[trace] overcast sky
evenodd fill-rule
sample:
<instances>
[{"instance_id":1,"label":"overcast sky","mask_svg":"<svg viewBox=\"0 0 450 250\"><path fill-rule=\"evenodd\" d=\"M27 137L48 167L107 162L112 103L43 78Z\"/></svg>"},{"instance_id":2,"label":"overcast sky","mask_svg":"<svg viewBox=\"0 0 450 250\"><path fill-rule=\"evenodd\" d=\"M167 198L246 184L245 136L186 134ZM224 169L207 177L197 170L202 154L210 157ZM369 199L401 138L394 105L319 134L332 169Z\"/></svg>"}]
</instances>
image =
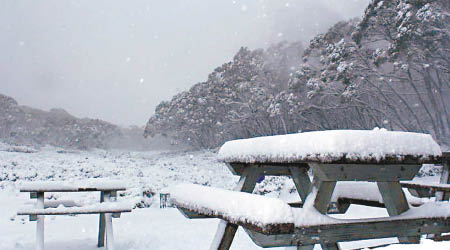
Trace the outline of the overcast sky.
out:
<instances>
[{"instance_id":1,"label":"overcast sky","mask_svg":"<svg viewBox=\"0 0 450 250\"><path fill-rule=\"evenodd\" d=\"M143 125L153 113L156 105L163 100L169 100L174 94L187 89L197 82L204 81L214 68L230 60L240 47L265 48L269 44L285 40L291 41L300 40L307 42L313 35L323 31L337 21L361 15L369 0L173 0L84 0L74 1L48 0L44 1L26 0L0 0L0 92L13 97L21 104L47 110L54 107L63 108L75 116L97 118L123 125Z\"/></svg>"}]
</instances>

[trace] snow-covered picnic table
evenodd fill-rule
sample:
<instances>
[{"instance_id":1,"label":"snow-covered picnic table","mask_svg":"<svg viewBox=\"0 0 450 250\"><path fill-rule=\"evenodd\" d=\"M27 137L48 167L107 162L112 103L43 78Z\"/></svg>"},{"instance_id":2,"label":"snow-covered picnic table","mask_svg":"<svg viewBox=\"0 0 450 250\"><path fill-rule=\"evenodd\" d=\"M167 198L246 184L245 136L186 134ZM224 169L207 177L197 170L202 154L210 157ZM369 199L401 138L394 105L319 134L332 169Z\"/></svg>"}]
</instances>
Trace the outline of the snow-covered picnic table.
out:
<instances>
[{"instance_id":1,"label":"snow-covered picnic table","mask_svg":"<svg viewBox=\"0 0 450 250\"><path fill-rule=\"evenodd\" d=\"M384 204L390 216L397 216L409 210L409 205L399 181L412 180L424 163L441 163L442 153L439 146L430 135L405 132L395 132L377 129L368 131L352 130L321 131L229 141L222 146L218 154L219 160L225 162L233 173L242 176L234 191L252 192L260 175L282 175L292 177L302 202L310 198L310 204L321 218L331 218L326 215L335 188L338 181L376 182ZM310 249L309 244L321 243L323 249L336 249L338 241L362 239L368 236L352 231L351 227L347 227L347 232L355 237L334 238L322 233L323 240L304 240L308 235L300 237L298 232L284 236L283 227L272 235L261 236L261 232L252 227L246 229L254 241L262 246L282 246L293 245L303 249ZM218 230L211 249L229 249L239 224L229 217L221 215L221 205L210 204L217 209L207 210L211 206L198 207L190 205L189 199L194 205L198 196L192 195L184 200L175 191L174 202L188 216L196 217L195 213L222 218L226 221ZM388 235L399 236L400 243L418 243L422 228L415 227L407 233L397 232L395 226L399 224L395 218L390 220L376 221L383 225L374 226L370 231L374 237ZM450 230L448 221L440 224L434 221L439 229ZM297 223L296 227L303 227L303 233L308 234L308 227L301 223ZM371 222L354 222L356 228ZM314 176L312 184L308 175L309 168ZM306 213L307 210L302 210L303 215L314 216L314 213ZM409 226L417 225L422 222L409 222ZM286 215L279 215L272 218L282 218L286 219ZM281 220L276 225L283 225L287 221ZM355 186L354 192L363 192ZM438 214L440 219L449 215ZM244 210L250 206L241 205ZM341 227L339 232L345 234ZM237 203L242 204L244 198ZM244 220L251 218L244 216ZM311 237L317 237L311 233Z\"/></svg>"},{"instance_id":2,"label":"snow-covered picnic table","mask_svg":"<svg viewBox=\"0 0 450 250\"><path fill-rule=\"evenodd\" d=\"M19 192L30 192L30 199L36 199L36 202L32 204L26 204L18 210L17 215L30 215L30 221L37 221L36 242L36 246L38 250L44 250L44 215L64 215L87 214L100 214L99 224L98 247L103 247L106 240L106 246L108 250L114 249L114 241L112 225L112 218L119 218L122 212L131 212L132 208L132 204L125 202L117 202L117 191L125 191L126 187L123 182L97 179L88 179L90 180L68 182L54 181L42 181L23 183ZM45 192L92 192L95 191L100 192L100 203L86 204L72 200L67 200L45 201Z\"/></svg>"}]
</instances>

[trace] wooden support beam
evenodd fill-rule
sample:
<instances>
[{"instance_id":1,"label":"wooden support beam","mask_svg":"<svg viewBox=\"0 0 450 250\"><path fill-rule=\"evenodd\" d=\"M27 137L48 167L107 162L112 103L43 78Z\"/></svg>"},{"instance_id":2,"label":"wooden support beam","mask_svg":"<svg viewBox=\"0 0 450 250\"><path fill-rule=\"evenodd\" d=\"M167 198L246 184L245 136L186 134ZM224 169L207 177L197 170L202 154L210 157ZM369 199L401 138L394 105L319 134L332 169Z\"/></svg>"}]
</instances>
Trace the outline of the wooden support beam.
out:
<instances>
[{"instance_id":1,"label":"wooden support beam","mask_svg":"<svg viewBox=\"0 0 450 250\"><path fill-rule=\"evenodd\" d=\"M399 182L393 181L395 182L377 182L378 187L389 215L392 216L398 215L408 210L409 208L405 195ZM420 243L420 235L416 236L403 237L399 238L399 243L413 243L417 244Z\"/></svg>"},{"instance_id":2,"label":"wooden support beam","mask_svg":"<svg viewBox=\"0 0 450 250\"><path fill-rule=\"evenodd\" d=\"M238 225L229 223L226 223L225 227L223 231L223 236L217 247L217 249L221 250L230 249L233 240L238 228Z\"/></svg>"},{"instance_id":3,"label":"wooden support beam","mask_svg":"<svg viewBox=\"0 0 450 250\"><path fill-rule=\"evenodd\" d=\"M340 249L337 243L323 243L321 244L322 250L338 250Z\"/></svg>"},{"instance_id":4,"label":"wooden support beam","mask_svg":"<svg viewBox=\"0 0 450 250\"><path fill-rule=\"evenodd\" d=\"M336 185L336 181L320 181L316 176L314 182L314 187L311 188L317 188L317 192L314 203L314 206L320 213L325 214L327 213L328 209L334 189ZM323 250L328 250L339 249L338 244L337 246L337 241L333 242L325 243L320 244Z\"/></svg>"},{"instance_id":5,"label":"wooden support beam","mask_svg":"<svg viewBox=\"0 0 450 250\"><path fill-rule=\"evenodd\" d=\"M336 183L335 181L320 181L315 178L314 185L316 189L317 187L317 192L314 203L314 207L321 213L326 215L328 208Z\"/></svg>"},{"instance_id":6,"label":"wooden support beam","mask_svg":"<svg viewBox=\"0 0 450 250\"><path fill-rule=\"evenodd\" d=\"M443 152L442 163L442 171L440 179L440 183L443 184L449 184L450 182L450 152ZM450 200L450 192L449 192L440 191L435 193L436 201L439 201ZM427 236L427 238L432 239L438 239L441 235L437 235L431 234Z\"/></svg>"},{"instance_id":7,"label":"wooden support beam","mask_svg":"<svg viewBox=\"0 0 450 250\"><path fill-rule=\"evenodd\" d=\"M36 237L36 249L39 250L44 250L44 227L45 215L37 215ZM36 196L37 200L36 204L36 208L44 209L44 192L37 192Z\"/></svg>"},{"instance_id":8,"label":"wooden support beam","mask_svg":"<svg viewBox=\"0 0 450 250\"><path fill-rule=\"evenodd\" d=\"M97 246L99 247L103 247L104 246L105 238L105 215L104 213L100 213L99 216L99 229L98 238L98 242ZM100 196L100 203L103 203L104 201L104 191L101 191Z\"/></svg>"},{"instance_id":9,"label":"wooden support beam","mask_svg":"<svg viewBox=\"0 0 450 250\"><path fill-rule=\"evenodd\" d=\"M442 167L442 171L440 179L440 183L443 184L450 184L450 158L445 157L443 158ZM450 196L450 192L436 192L436 200L441 201L445 200L449 200ZM446 154L450 156L450 154L449 152L445 152L448 153Z\"/></svg>"},{"instance_id":10,"label":"wooden support beam","mask_svg":"<svg viewBox=\"0 0 450 250\"><path fill-rule=\"evenodd\" d=\"M178 210L183 214L183 216L189 219L200 219L211 218L208 216L202 215L184 208L177 206Z\"/></svg>"},{"instance_id":11,"label":"wooden support beam","mask_svg":"<svg viewBox=\"0 0 450 250\"><path fill-rule=\"evenodd\" d=\"M213 244L209 250L226 250L230 249L234 236L239 226L227 222L225 226L224 230L217 230ZM236 191L251 193L255 186L260 173L260 171L256 165L252 165L245 168L237 185L234 189ZM214 244L219 243L216 245Z\"/></svg>"},{"instance_id":12,"label":"wooden support beam","mask_svg":"<svg viewBox=\"0 0 450 250\"><path fill-rule=\"evenodd\" d=\"M306 164L301 164L303 165L289 167L289 170L297 190L302 201L304 202L311 189L311 182L309 178L308 172L309 166Z\"/></svg>"},{"instance_id":13,"label":"wooden support beam","mask_svg":"<svg viewBox=\"0 0 450 250\"><path fill-rule=\"evenodd\" d=\"M112 218L112 214L110 213L105 213L104 215L105 221L106 241L106 249L109 250L114 250L114 240L113 233ZM110 201L114 198L111 196L111 192L107 191L105 191L104 194L104 202L112 202Z\"/></svg>"},{"instance_id":14,"label":"wooden support beam","mask_svg":"<svg viewBox=\"0 0 450 250\"><path fill-rule=\"evenodd\" d=\"M387 165L365 164L367 165L359 164L335 164L313 163L309 163L309 165L313 170L315 176L319 177L321 181L388 181L407 180L411 180L420 169L421 165Z\"/></svg>"}]
</instances>

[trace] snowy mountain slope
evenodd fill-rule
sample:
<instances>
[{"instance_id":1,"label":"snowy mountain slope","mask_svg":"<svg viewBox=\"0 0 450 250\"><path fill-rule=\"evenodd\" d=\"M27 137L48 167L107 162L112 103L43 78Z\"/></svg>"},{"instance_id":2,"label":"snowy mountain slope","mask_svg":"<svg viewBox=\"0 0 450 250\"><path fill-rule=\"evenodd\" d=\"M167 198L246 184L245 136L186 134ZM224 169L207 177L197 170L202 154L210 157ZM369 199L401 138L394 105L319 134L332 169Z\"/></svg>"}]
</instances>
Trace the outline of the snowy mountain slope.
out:
<instances>
[{"instance_id":1,"label":"snowy mountain slope","mask_svg":"<svg viewBox=\"0 0 450 250\"><path fill-rule=\"evenodd\" d=\"M90 119L86 118L82 119L75 117L71 115L63 109L52 109L49 111L45 111L18 104L13 98L0 94L0 140L11 143L22 145L37 145L39 146L48 144L63 147L82 149L93 148L105 148L109 138L120 136L121 132L118 126L96 119Z\"/></svg>"}]
</instances>

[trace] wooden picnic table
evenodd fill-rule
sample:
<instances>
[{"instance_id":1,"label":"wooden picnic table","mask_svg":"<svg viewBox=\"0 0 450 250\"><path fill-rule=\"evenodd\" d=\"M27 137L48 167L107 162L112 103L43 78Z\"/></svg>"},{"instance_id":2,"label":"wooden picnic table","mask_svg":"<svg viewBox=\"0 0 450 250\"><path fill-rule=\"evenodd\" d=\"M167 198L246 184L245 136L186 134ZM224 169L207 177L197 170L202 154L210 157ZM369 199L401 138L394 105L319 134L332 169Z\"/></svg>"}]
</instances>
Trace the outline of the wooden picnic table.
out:
<instances>
[{"instance_id":1,"label":"wooden picnic table","mask_svg":"<svg viewBox=\"0 0 450 250\"><path fill-rule=\"evenodd\" d=\"M119 218L121 212L131 212L131 207L125 206L115 206L118 191L125 191L126 189L122 182L114 181L107 181L91 180L89 181L82 181L77 183L73 182L50 181L44 182L30 182L25 184L20 188L20 192L30 192L30 199L36 199L36 203L32 206L24 207L18 211L17 215L29 215L31 221L37 221L36 240L37 250L44 250L44 215L90 214L99 214L99 222L98 247L103 247L106 240L107 249L113 250L113 241L112 218ZM45 192L100 192L100 204L86 207L78 204L72 200L50 201L45 201ZM112 202L115 204L107 204Z\"/></svg>"},{"instance_id":2,"label":"wooden picnic table","mask_svg":"<svg viewBox=\"0 0 450 250\"><path fill-rule=\"evenodd\" d=\"M315 190L314 206L320 213L326 214L337 181L365 181L376 182L389 216L399 215L409 209L400 181L413 179L423 164L428 163L442 164L441 156L435 154L417 155L384 154L381 159L375 155L371 157L350 157L346 154L323 158L315 154L309 154L296 158L295 151L284 153L289 157L279 157L275 154L271 157L271 147L276 149L278 145L282 147L290 142L281 137L283 144L279 144L280 139L269 141L273 138L266 137L270 139L259 138L237 141L232 145L224 145L221 150L226 147L225 151L230 150L220 157L227 165L233 174L241 176L235 191L252 193L260 175L290 176L294 182L298 193L303 202ZM216 239L221 239L214 243L213 249L225 250L229 249L239 225L227 222L225 228L219 229L216 234ZM401 243L418 243L421 238L418 236L398 238ZM322 244L322 249L339 249L335 241L328 244ZM435 151L441 151L431 142L424 139L423 143L429 143L429 147L434 148ZM245 146L251 152L246 155L238 152ZM314 176L312 184L307 173L310 168ZM265 143L269 149L257 150L258 146ZM299 246L299 249L312 249L313 246ZM378 140L374 136L371 140ZM446 176L448 183L448 169ZM262 153L268 152L269 156ZM237 151L239 156L235 157ZM284 137L289 138L290 134ZM401 135L406 137L406 133Z\"/></svg>"}]
</instances>

